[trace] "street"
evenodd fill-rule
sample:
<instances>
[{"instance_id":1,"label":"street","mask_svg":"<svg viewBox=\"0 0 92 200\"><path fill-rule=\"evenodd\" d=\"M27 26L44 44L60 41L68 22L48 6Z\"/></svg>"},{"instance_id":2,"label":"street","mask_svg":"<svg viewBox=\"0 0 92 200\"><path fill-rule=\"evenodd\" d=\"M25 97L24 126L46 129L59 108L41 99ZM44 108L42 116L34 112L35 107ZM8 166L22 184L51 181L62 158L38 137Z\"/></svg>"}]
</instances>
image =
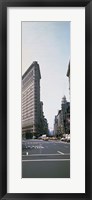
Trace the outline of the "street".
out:
<instances>
[{"instance_id":1,"label":"street","mask_svg":"<svg viewBox=\"0 0 92 200\"><path fill-rule=\"evenodd\" d=\"M51 140L47 141L40 140L36 139L31 139L29 140L23 140L22 143L22 178L70 178L70 143L63 142L54 140L52 142Z\"/></svg>"}]
</instances>

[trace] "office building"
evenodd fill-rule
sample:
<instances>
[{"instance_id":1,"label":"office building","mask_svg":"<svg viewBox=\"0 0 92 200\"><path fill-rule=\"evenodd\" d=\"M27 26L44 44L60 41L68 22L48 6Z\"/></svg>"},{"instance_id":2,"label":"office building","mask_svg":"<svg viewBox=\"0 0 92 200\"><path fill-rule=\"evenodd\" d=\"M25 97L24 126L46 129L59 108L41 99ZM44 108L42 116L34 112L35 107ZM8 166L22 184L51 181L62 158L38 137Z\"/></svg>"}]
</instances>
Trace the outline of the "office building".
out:
<instances>
[{"instance_id":1,"label":"office building","mask_svg":"<svg viewBox=\"0 0 92 200\"><path fill-rule=\"evenodd\" d=\"M41 77L39 65L36 61L31 64L31 65L23 75L22 78L22 132L23 136L25 136L29 138L34 135L35 135L39 134L40 124L40 112L41 114L40 107L40 81Z\"/></svg>"},{"instance_id":2,"label":"office building","mask_svg":"<svg viewBox=\"0 0 92 200\"><path fill-rule=\"evenodd\" d=\"M59 136L63 136L65 134L70 134L70 102L67 102L65 95L62 99L61 106L61 110L59 110L57 115L55 116L54 125L54 135Z\"/></svg>"}]
</instances>

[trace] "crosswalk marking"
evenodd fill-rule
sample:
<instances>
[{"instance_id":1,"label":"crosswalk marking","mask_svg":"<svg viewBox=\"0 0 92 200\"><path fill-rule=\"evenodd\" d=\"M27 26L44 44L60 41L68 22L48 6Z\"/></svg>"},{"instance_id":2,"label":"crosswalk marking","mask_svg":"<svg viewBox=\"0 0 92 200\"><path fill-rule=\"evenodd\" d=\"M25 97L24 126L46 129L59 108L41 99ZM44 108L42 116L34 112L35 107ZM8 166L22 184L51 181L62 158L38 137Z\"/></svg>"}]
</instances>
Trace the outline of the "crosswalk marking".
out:
<instances>
[{"instance_id":1,"label":"crosswalk marking","mask_svg":"<svg viewBox=\"0 0 92 200\"><path fill-rule=\"evenodd\" d=\"M59 154L64 155L64 153L63 152L57 151Z\"/></svg>"},{"instance_id":2,"label":"crosswalk marking","mask_svg":"<svg viewBox=\"0 0 92 200\"><path fill-rule=\"evenodd\" d=\"M39 149L44 148L43 146L32 146L31 148Z\"/></svg>"}]
</instances>

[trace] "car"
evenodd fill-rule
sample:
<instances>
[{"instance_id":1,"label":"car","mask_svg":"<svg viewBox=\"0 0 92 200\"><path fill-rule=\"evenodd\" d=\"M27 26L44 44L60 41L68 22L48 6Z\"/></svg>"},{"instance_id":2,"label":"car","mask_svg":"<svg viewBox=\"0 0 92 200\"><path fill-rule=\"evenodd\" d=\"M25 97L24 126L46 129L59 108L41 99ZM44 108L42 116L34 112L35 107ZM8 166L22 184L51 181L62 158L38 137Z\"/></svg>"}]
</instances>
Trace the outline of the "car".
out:
<instances>
[{"instance_id":1,"label":"car","mask_svg":"<svg viewBox=\"0 0 92 200\"><path fill-rule=\"evenodd\" d=\"M65 138L61 138L61 141L65 141Z\"/></svg>"},{"instance_id":2,"label":"car","mask_svg":"<svg viewBox=\"0 0 92 200\"><path fill-rule=\"evenodd\" d=\"M32 139L36 139L36 135L35 137L34 135Z\"/></svg>"},{"instance_id":3,"label":"car","mask_svg":"<svg viewBox=\"0 0 92 200\"><path fill-rule=\"evenodd\" d=\"M42 139L42 135L41 137L40 135L38 139Z\"/></svg>"},{"instance_id":4,"label":"car","mask_svg":"<svg viewBox=\"0 0 92 200\"><path fill-rule=\"evenodd\" d=\"M48 137L42 139L45 141L48 141Z\"/></svg>"},{"instance_id":5,"label":"car","mask_svg":"<svg viewBox=\"0 0 92 200\"><path fill-rule=\"evenodd\" d=\"M68 138L67 140L68 144L70 142L70 138Z\"/></svg>"}]
</instances>

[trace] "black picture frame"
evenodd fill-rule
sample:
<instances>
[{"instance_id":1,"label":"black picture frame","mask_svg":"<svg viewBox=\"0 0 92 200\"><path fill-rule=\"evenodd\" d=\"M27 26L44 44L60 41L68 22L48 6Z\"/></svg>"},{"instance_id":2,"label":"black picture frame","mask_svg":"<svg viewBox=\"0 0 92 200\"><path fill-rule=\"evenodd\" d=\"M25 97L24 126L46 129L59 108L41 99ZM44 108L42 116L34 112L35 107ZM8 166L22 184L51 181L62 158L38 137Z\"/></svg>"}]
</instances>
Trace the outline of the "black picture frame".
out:
<instances>
[{"instance_id":1,"label":"black picture frame","mask_svg":"<svg viewBox=\"0 0 92 200\"><path fill-rule=\"evenodd\" d=\"M92 151L92 125L91 121L92 117L92 67L92 55L91 57L92 49L92 0L39 0L0 0L0 199L36 199L65 199L73 199L77 200L82 199L91 200L92 198L92 157L91 159ZM86 121L85 128L86 135L85 136L85 148L86 146L85 153L85 178L86 176L85 185L85 194L79 193L78 194L72 193L67 194L62 193L56 194L50 194L46 193L34 194L33 193L27 194L16 194L18 193L12 194L14 193L8 194L7 191L7 7L34 7L32 6L41 7L85 7L85 28L86 26L85 32L86 38L85 45L86 43L85 64L86 62L85 69L85 94L86 92L85 99L85 105L86 113L85 117Z\"/></svg>"}]
</instances>

